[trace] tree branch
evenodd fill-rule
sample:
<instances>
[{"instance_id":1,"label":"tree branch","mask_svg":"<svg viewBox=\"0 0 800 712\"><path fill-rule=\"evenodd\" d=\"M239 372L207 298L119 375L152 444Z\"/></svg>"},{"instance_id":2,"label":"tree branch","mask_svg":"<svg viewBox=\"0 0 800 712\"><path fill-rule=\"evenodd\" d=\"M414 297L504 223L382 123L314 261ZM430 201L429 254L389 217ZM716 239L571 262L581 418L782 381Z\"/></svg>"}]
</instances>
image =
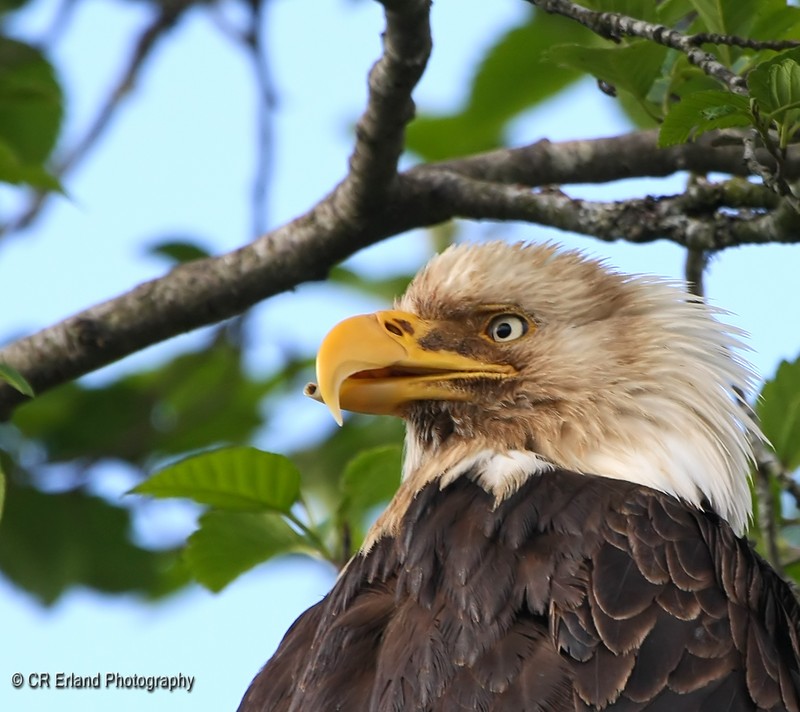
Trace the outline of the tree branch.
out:
<instances>
[{"instance_id":1,"label":"tree branch","mask_svg":"<svg viewBox=\"0 0 800 712\"><path fill-rule=\"evenodd\" d=\"M591 236L607 241L626 240L633 243L644 243L664 238L688 248L706 251L747 244L800 243L798 231L800 219L786 203L780 201L774 210L763 210L775 200L774 195L760 186L712 184L706 189L695 188L684 194L609 202L590 201L571 198L559 190L531 191L524 186L499 184L469 178L453 173L438 173L421 178L406 176L408 194L419 196L416 206L409 200L409 210L414 210L430 224L454 217L477 219L512 220L531 222ZM716 210L723 206L749 207L754 201L758 210L745 210L738 216ZM761 200L754 200L757 193Z\"/></svg>"},{"instance_id":2,"label":"tree branch","mask_svg":"<svg viewBox=\"0 0 800 712\"><path fill-rule=\"evenodd\" d=\"M748 166L742 144L742 132L708 132L694 143L677 145L664 149L657 147L658 130L650 130L606 138L577 140L553 143L546 139L524 147L491 151L469 157L415 167L407 173L413 176L434 172L449 172L493 182L520 184L532 187L578 183L602 183L634 177L664 177L679 171L687 171L700 174L719 172L741 176L752 175L753 166ZM788 150L783 166L785 178L800 178L800 147L794 145ZM761 166L776 170L777 164L771 153L763 148L754 148L756 158Z\"/></svg>"},{"instance_id":3,"label":"tree branch","mask_svg":"<svg viewBox=\"0 0 800 712\"><path fill-rule=\"evenodd\" d=\"M350 171L335 193L336 206L351 219L356 218L362 219L382 210L382 204L397 174L397 165L405 145L405 127L412 119L416 110L410 94L422 75L429 58L432 44L429 21L430 0L382 0L386 13L387 26L383 37L384 49L383 56L373 67L369 75L369 95L367 107L355 128L356 144L349 163Z\"/></svg>"},{"instance_id":4,"label":"tree branch","mask_svg":"<svg viewBox=\"0 0 800 712\"><path fill-rule=\"evenodd\" d=\"M699 46L703 44L709 44L733 46L741 48L757 50L769 50L780 51L794 48L800 45L800 41L794 40L757 40L731 35L725 35L714 33L703 32L690 35L686 38L694 45Z\"/></svg>"},{"instance_id":5,"label":"tree branch","mask_svg":"<svg viewBox=\"0 0 800 712\"><path fill-rule=\"evenodd\" d=\"M690 35L683 34L667 26L648 22L617 13L592 11L568 0L527 0L548 12L571 18L603 37L618 41L620 37L629 36L644 38L679 51L686 55L688 60L708 75L723 84L732 92L747 95L747 86L745 80L730 70L711 54L698 48Z\"/></svg>"},{"instance_id":6,"label":"tree branch","mask_svg":"<svg viewBox=\"0 0 800 712\"><path fill-rule=\"evenodd\" d=\"M705 294L704 279L704 275L708 262L708 254L701 250L695 248L687 250L685 259L684 272L684 278L690 293L702 298Z\"/></svg>"}]
</instances>

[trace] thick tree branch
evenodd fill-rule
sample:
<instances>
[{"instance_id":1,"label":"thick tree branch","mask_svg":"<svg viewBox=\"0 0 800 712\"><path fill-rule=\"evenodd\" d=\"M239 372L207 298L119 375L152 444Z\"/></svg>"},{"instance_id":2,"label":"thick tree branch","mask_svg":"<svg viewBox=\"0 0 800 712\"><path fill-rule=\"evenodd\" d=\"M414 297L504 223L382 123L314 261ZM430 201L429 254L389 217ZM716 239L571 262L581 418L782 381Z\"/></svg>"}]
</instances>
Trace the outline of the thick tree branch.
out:
<instances>
[{"instance_id":1,"label":"thick tree branch","mask_svg":"<svg viewBox=\"0 0 800 712\"><path fill-rule=\"evenodd\" d=\"M414 116L415 107L410 93L422 75L431 51L431 38L429 20L430 0L382 0L386 11L386 30L383 37L384 53L369 73L369 97L366 110L356 125L356 145L350 159L350 171L335 193L334 198L337 206L348 219L361 219L381 210L388 191L397 174L398 161L404 149L405 127Z\"/></svg>"},{"instance_id":2,"label":"thick tree branch","mask_svg":"<svg viewBox=\"0 0 800 712\"><path fill-rule=\"evenodd\" d=\"M707 251L747 244L783 243L800 243L798 216L784 202L768 212L763 209L775 200L775 196L761 187L752 185L723 187L714 184L704 191L691 190L684 194L609 202L588 201L571 198L559 190L531 191L523 186L498 184L469 178L453 173L439 173L421 178L406 176L408 194L421 196L416 209L432 223L455 217L533 222L610 241L622 239L635 243L645 243L664 238L688 248ZM757 210L744 210L737 216L716 209L723 206L748 207L758 201Z\"/></svg>"},{"instance_id":3,"label":"thick tree branch","mask_svg":"<svg viewBox=\"0 0 800 712\"><path fill-rule=\"evenodd\" d=\"M662 149L657 146L658 130L650 130L606 138L577 140L553 143L546 139L524 147L495 150L469 157L415 167L408 173L415 176L431 172L449 172L493 182L521 184L531 187L577 183L602 183L634 177L664 177L683 170L699 174L718 172L741 176L752 175L752 167L748 166L742 144L742 133L712 132L705 134L695 143L678 145ZM790 180L800 177L800 147L794 145L788 150L783 166L785 177ZM772 155L764 148L753 149L760 166L775 169L776 163Z\"/></svg>"}]
</instances>

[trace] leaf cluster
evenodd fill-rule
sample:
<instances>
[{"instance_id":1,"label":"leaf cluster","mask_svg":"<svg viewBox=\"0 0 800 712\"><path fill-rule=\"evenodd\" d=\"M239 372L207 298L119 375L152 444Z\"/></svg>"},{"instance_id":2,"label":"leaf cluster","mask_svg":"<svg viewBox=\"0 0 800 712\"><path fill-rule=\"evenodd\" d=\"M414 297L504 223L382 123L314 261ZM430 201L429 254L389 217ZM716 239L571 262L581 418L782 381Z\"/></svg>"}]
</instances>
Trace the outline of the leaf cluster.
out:
<instances>
[{"instance_id":1,"label":"leaf cluster","mask_svg":"<svg viewBox=\"0 0 800 712\"><path fill-rule=\"evenodd\" d=\"M687 37L717 37L719 42L700 45L728 67L747 78L748 97L721 86L677 50L640 37L621 37L612 45L578 23L558 15L534 11L520 25L509 30L486 54L476 71L463 109L440 116L423 115L408 128L408 148L427 160L438 160L501 147L510 123L587 74L597 78L600 88L617 99L632 124L640 127L659 126L661 146L677 145L712 129L752 126L765 133L774 128L778 132L780 146L784 147L797 130L797 105L800 79L797 50L777 51L761 47L782 40L800 40L800 8L788 6L784 0L667 0L657 3L646 0L585 0L578 4L601 13L614 13L682 31Z\"/></svg>"},{"instance_id":2,"label":"leaf cluster","mask_svg":"<svg viewBox=\"0 0 800 712\"><path fill-rule=\"evenodd\" d=\"M0 427L0 482L7 485L5 514L0 522L0 572L47 604L54 601L71 586L83 585L107 592L135 591L150 598L166 595L191 581L175 546L154 549L137 543L135 523L139 509L133 502L98 495L111 470L141 479L141 471L156 462L223 443L247 443L264 424L262 402L265 396L285 387L309 364L305 359L288 360L279 373L255 378L243 366L241 349L223 328L205 349L180 355L164 365L126 375L94 387L74 382L29 402L18 410L12 423Z\"/></svg>"},{"instance_id":3,"label":"leaf cluster","mask_svg":"<svg viewBox=\"0 0 800 712\"><path fill-rule=\"evenodd\" d=\"M200 518L199 527L189 538L184 554L185 565L194 577L213 591L219 591L243 572L275 556L296 553L313 555L341 568L360 544L376 508L389 500L399 484L401 449L396 444L362 451L347 463L338 480L338 501L322 522L315 523L311 508L302 493L300 472L290 459L281 455L243 447L225 448L187 458L156 473L133 489L134 493L163 498L182 497L210 507Z\"/></svg>"}]
</instances>

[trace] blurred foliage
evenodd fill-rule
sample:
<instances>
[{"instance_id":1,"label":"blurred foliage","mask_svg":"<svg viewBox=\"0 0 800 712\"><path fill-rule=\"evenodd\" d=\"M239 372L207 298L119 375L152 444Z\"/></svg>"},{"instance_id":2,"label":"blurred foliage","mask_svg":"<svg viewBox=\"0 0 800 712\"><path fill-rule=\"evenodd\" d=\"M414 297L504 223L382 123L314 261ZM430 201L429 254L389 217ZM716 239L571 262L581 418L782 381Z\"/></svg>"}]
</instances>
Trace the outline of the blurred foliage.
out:
<instances>
[{"instance_id":1,"label":"blurred foliage","mask_svg":"<svg viewBox=\"0 0 800 712\"><path fill-rule=\"evenodd\" d=\"M44 189L59 189L59 182L47 171L46 162L55 145L61 125L63 112L63 100L60 86L56 79L53 68L41 52L30 45L0 36L0 127L0 181L15 184L24 183Z\"/></svg>"},{"instance_id":2,"label":"blurred foliage","mask_svg":"<svg viewBox=\"0 0 800 712\"><path fill-rule=\"evenodd\" d=\"M3 470L2 465L0 465L0 520L2 520L3 513L5 501L6 481L5 474Z\"/></svg>"},{"instance_id":3,"label":"blurred foliage","mask_svg":"<svg viewBox=\"0 0 800 712\"><path fill-rule=\"evenodd\" d=\"M165 258L172 264L177 265L199 259L202 259L210 256L210 252L205 248L190 239L182 239L176 238L169 240L161 241L149 247L148 252L149 254Z\"/></svg>"},{"instance_id":4,"label":"blurred foliage","mask_svg":"<svg viewBox=\"0 0 800 712\"><path fill-rule=\"evenodd\" d=\"M30 397L34 396L33 389L25 378L15 369L6 364L0 363L0 379L10 385L21 393Z\"/></svg>"},{"instance_id":5,"label":"blurred foliage","mask_svg":"<svg viewBox=\"0 0 800 712\"><path fill-rule=\"evenodd\" d=\"M0 531L0 568L9 579L22 588L33 593L44 603L53 603L69 587L79 585L110 593L136 592L154 598L162 596L186 584L189 577L179 564L178 552L174 550L152 551L138 546L131 541L131 519L129 511L77 489L51 494L30 486L20 485L11 480L8 487L7 504Z\"/></svg>"},{"instance_id":6,"label":"blurred foliage","mask_svg":"<svg viewBox=\"0 0 800 712\"><path fill-rule=\"evenodd\" d=\"M779 463L786 472L792 472L800 467L800 358L791 363L783 361L780 365L775 376L764 385L756 408L764 434L772 444Z\"/></svg>"},{"instance_id":7,"label":"blurred foliage","mask_svg":"<svg viewBox=\"0 0 800 712\"><path fill-rule=\"evenodd\" d=\"M254 376L245 368L243 357L249 326L246 316L217 329L206 347L95 386L72 382L19 407L11 422L0 427L0 569L7 578L48 605L77 584L110 593L131 592L154 598L176 591L193 579L217 592L251 567L281 554L308 554L341 567L359 546L372 520L399 484L402 424L396 419L351 417L344 427L286 457L254 449L268 422L266 399L278 399L310 377L313 354L288 357L267 376ZM675 51L630 37L611 43L570 20L530 9L517 25L504 32L477 62L461 109L446 115L421 114L408 128L408 149L424 160L439 160L503 146L513 122L590 74L636 126L661 126L661 144L682 143L716 127L754 126L766 137L777 135L780 148L793 140L800 124L800 52L704 44L732 70L746 75L749 97L732 94ZM0 178L8 192L60 188L52 156L61 149L64 99L57 67L50 63L47 43L8 36L9 16L27 11L24 0L0 0ZM583 6L665 24L688 33L710 32L773 40L800 39L800 9L780 0L583 0ZM797 523L780 499L794 470L800 466L800 361L783 365L765 385L757 409L780 465L756 496L770 498L771 514L779 519L785 572L800 581L800 560L790 559L798 542ZM205 508L185 547L148 548L136 542L135 514L153 498L187 497ZM374 279L341 266L331 272L331 283L389 301L403 291L410 274ZM208 256L208 251L192 238L176 234L150 245L149 252L173 265ZM140 482L130 497L97 496L109 465L122 466ZM0 378L30 396L30 388L19 374L0 363ZM439 249L455 235L451 226L430 230L431 243ZM106 105L111 114L119 108L119 95ZM151 2L155 19L161 5Z\"/></svg>"},{"instance_id":8,"label":"blurred foliage","mask_svg":"<svg viewBox=\"0 0 800 712\"><path fill-rule=\"evenodd\" d=\"M775 457L760 464L754 476L754 506L756 514L750 533L760 549L770 562L795 582L800 582L800 487L793 477L800 467L800 356L794 361L781 363L774 377L766 381L757 401L755 410L768 444L769 454Z\"/></svg>"},{"instance_id":9,"label":"blurred foliage","mask_svg":"<svg viewBox=\"0 0 800 712\"><path fill-rule=\"evenodd\" d=\"M407 129L407 147L425 160L432 161L483 151L502 145L506 126L522 112L530 109L555 95L580 78L581 71L556 64L548 56L549 49L557 42L570 42L581 46L602 44L602 40L585 28L560 16L531 11L527 21L509 31L499 39L479 63L471 84L465 107L457 113L441 116L421 114Z\"/></svg>"}]
</instances>

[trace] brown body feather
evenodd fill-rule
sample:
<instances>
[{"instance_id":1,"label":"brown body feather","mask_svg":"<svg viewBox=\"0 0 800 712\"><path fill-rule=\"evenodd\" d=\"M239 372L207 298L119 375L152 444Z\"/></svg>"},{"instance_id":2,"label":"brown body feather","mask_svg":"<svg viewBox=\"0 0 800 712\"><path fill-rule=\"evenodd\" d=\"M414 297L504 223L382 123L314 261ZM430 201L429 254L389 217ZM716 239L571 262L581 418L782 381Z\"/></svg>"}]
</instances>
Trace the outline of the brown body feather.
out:
<instances>
[{"instance_id":1,"label":"brown body feather","mask_svg":"<svg viewBox=\"0 0 800 712\"><path fill-rule=\"evenodd\" d=\"M573 710L742 712L752 710L800 710L800 649L797 623L800 611L789 588L721 518L637 484L556 470L530 479L500 505L469 477L461 477L442 490L436 481L425 486L410 504L396 536L385 536L352 561L328 596L298 619L245 695L239 712L422 711L564 712Z\"/></svg>"}]
</instances>

